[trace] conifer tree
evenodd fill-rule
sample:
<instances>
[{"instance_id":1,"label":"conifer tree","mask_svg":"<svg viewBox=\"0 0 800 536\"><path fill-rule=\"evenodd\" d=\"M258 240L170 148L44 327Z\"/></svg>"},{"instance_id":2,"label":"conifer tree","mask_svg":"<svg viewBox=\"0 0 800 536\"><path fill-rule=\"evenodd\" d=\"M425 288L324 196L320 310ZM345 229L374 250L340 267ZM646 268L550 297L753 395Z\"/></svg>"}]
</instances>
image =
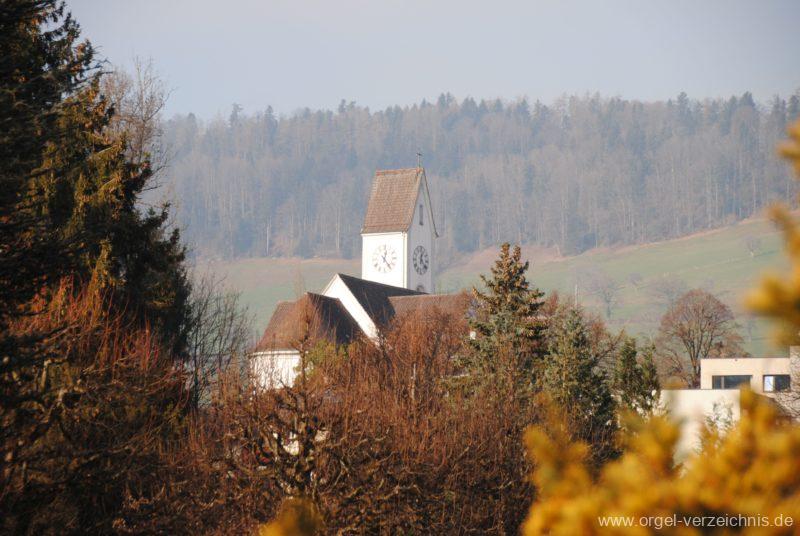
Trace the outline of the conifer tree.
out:
<instances>
[{"instance_id":1,"label":"conifer tree","mask_svg":"<svg viewBox=\"0 0 800 536\"><path fill-rule=\"evenodd\" d=\"M44 153L48 145L59 143L67 133L60 128L59 119L66 107L64 100L98 77L92 46L87 43L78 44L79 29L74 20L64 14L63 3L52 0L21 0L0 3L0 331L4 331L9 315L24 312L17 307L38 291L42 284L52 281L69 270L74 244L65 241L37 215L43 208L44 200L29 193L30 180L46 171L59 178L65 170L65 162L56 161L43 165Z\"/></svg>"},{"instance_id":2,"label":"conifer tree","mask_svg":"<svg viewBox=\"0 0 800 536\"><path fill-rule=\"evenodd\" d=\"M78 44L79 29L74 20L64 14L64 4L55 0L20 0L0 3L0 423L0 453L9 466L15 444L25 442L24 430L40 427L43 410L58 393L45 393L39 388L47 372L48 360L39 347L42 340L54 334L48 331L19 334L11 330L12 323L39 311L30 305L33 297L71 271L80 243L67 239L42 216L48 211L47 202L31 188L31 183L46 172L54 178L51 189L61 190L70 163L59 160L45 163L45 151L71 134L62 130L60 120L67 107L65 100L88 85L97 75L92 47L88 43ZM20 407L27 403L35 409Z\"/></svg>"},{"instance_id":3,"label":"conifer tree","mask_svg":"<svg viewBox=\"0 0 800 536\"><path fill-rule=\"evenodd\" d=\"M35 294L67 274L84 284L93 279L114 295L114 301L143 324L157 327L179 352L183 349L189 287L183 268L184 253L177 232L166 233L167 207L141 214L137 203L152 174L147 158L133 163L126 155L127 137L108 128L114 109L100 93L100 71L90 43L80 41L80 27L65 10L64 3L56 0L22 0L0 4L0 333L12 314L28 314L22 305ZM1 371L24 365L18 342L0 338L0 348L17 348Z\"/></svg>"},{"instance_id":4,"label":"conifer tree","mask_svg":"<svg viewBox=\"0 0 800 536\"><path fill-rule=\"evenodd\" d=\"M167 209L142 213L137 202L151 175L147 161L130 161L125 135L107 129L114 110L100 93L99 72L89 43L79 43L79 27L57 0L20 0L0 3L0 424L0 457L4 462L0 483L1 532L40 533L42 526L109 534L126 493L149 495L140 479L125 476L154 471L166 446L179 432L186 409L185 381L173 361L182 357L189 291L178 234L166 231Z\"/></svg>"},{"instance_id":5,"label":"conifer tree","mask_svg":"<svg viewBox=\"0 0 800 536\"><path fill-rule=\"evenodd\" d=\"M543 350L543 323L539 317L543 294L539 289L530 287L525 275L529 266L528 261L522 262L520 246L501 245L500 255L491 269L491 277L481 275L486 291L473 290L476 303L476 315L470 322L470 329L475 333L470 342L473 351L464 360L468 371L479 378L496 380L498 375L503 374L518 386L533 387L535 372Z\"/></svg>"},{"instance_id":6,"label":"conifer tree","mask_svg":"<svg viewBox=\"0 0 800 536\"><path fill-rule=\"evenodd\" d=\"M127 135L108 129L114 111L100 91L99 81L95 80L67 99L58 121L60 129L66 133L59 144L48 144L44 157L45 169L63 169L62 173L44 172L33 179L28 194L42 200L37 216L49 227L57 230L62 239L80 246L71 270L72 276L86 284L90 281L109 292L141 323L155 326L177 354L185 348L189 286L183 265L185 253L178 231L166 232L169 205L142 213L137 203L152 174L147 157L140 163L131 161L127 153Z\"/></svg>"},{"instance_id":7,"label":"conifer tree","mask_svg":"<svg viewBox=\"0 0 800 536\"><path fill-rule=\"evenodd\" d=\"M573 309L567 312L565 317L554 322L549 329L549 346L541 379L542 390L557 407L566 415L568 427L576 438L592 445L592 457L598 465L615 454L616 449L614 444L617 427L615 405L608 382L598 369L599 358L592 351L586 324L579 311Z\"/></svg>"},{"instance_id":8,"label":"conifer tree","mask_svg":"<svg viewBox=\"0 0 800 536\"><path fill-rule=\"evenodd\" d=\"M641 353L638 349L634 338L626 338L618 354L613 374L612 387L617 400L621 407L639 413L649 413L657 406L660 387L653 358L654 349L650 347L645 348Z\"/></svg>"}]
</instances>

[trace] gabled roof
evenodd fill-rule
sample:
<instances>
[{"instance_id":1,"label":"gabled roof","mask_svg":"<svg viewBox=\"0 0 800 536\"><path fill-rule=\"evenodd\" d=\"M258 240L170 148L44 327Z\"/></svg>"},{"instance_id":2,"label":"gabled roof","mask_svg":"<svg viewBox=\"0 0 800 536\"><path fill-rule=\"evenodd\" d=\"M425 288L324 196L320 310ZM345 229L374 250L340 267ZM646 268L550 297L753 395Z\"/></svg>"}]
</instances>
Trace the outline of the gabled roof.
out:
<instances>
[{"instance_id":1,"label":"gabled roof","mask_svg":"<svg viewBox=\"0 0 800 536\"><path fill-rule=\"evenodd\" d=\"M395 313L389 298L403 296L425 296L426 294L405 288L374 282L343 274L337 274L353 296L359 303L367 314L377 326L386 326Z\"/></svg>"},{"instance_id":2,"label":"gabled roof","mask_svg":"<svg viewBox=\"0 0 800 536\"><path fill-rule=\"evenodd\" d=\"M376 171L361 233L401 232L406 231L411 226L421 184L424 188L424 195L428 196L429 205L430 199L424 169L420 167L391 170L380 170ZM435 223L431 214L430 220L433 226L434 235L436 235Z\"/></svg>"},{"instance_id":3,"label":"gabled roof","mask_svg":"<svg viewBox=\"0 0 800 536\"><path fill-rule=\"evenodd\" d=\"M361 332L355 321L338 299L312 293L307 293L294 302L285 301L279 302L260 341L256 347L256 351L271 350L294 349L298 341L308 334L311 341L325 340L338 345L348 343Z\"/></svg>"},{"instance_id":4,"label":"gabled roof","mask_svg":"<svg viewBox=\"0 0 800 536\"><path fill-rule=\"evenodd\" d=\"M336 274L326 289L338 278L364 311L348 311L342 301L338 298L312 293L307 293L295 302L283 301L278 304L261 339L254 351L296 349L297 343L307 332L311 341L326 340L339 345L348 343L361 334L370 337L374 336L369 326L360 327L355 318L366 313L378 331L390 325L395 317L421 314L423 318L438 311L461 319L468 313L471 302L468 293L431 295L408 289L374 282L343 274Z\"/></svg>"},{"instance_id":5,"label":"gabled roof","mask_svg":"<svg viewBox=\"0 0 800 536\"><path fill-rule=\"evenodd\" d=\"M459 318L465 318L471 303L471 297L465 292L455 294L432 294L408 296L395 296L388 298L395 316L402 316L412 314L421 314L426 315L437 311L446 314Z\"/></svg>"}]
</instances>

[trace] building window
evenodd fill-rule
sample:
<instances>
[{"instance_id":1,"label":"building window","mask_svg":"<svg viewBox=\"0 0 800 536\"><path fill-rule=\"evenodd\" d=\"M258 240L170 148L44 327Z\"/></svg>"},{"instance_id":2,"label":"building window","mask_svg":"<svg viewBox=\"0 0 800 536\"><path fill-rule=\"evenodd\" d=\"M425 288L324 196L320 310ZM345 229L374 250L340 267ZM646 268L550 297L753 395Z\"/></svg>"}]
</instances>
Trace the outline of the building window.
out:
<instances>
[{"instance_id":1,"label":"building window","mask_svg":"<svg viewBox=\"0 0 800 536\"><path fill-rule=\"evenodd\" d=\"M423 216L424 212L423 208L424 208L422 204L420 205L419 206L419 224L420 226L424 225L423 220Z\"/></svg>"},{"instance_id":2,"label":"building window","mask_svg":"<svg viewBox=\"0 0 800 536\"><path fill-rule=\"evenodd\" d=\"M786 391L790 389L790 375L763 375L763 392L773 392Z\"/></svg>"},{"instance_id":3,"label":"building window","mask_svg":"<svg viewBox=\"0 0 800 536\"><path fill-rule=\"evenodd\" d=\"M752 376L748 375L727 375L723 376L712 376L712 389L732 389L737 388L742 385L749 384Z\"/></svg>"}]
</instances>

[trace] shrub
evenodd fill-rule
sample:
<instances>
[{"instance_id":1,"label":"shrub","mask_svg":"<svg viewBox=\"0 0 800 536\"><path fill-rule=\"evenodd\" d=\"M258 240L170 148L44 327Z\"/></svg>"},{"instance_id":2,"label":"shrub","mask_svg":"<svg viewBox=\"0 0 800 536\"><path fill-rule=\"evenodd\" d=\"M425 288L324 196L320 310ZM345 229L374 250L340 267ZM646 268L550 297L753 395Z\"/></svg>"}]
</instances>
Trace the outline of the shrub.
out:
<instances>
[{"instance_id":1,"label":"shrub","mask_svg":"<svg viewBox=\"0 0 800 536\"><path fill-rule=\"evenodd\" d=\"M728 533L741 531L741 519L749 525L749 529L760 534L795 534L797 526L765 527L766 523L774 525L780 518L800 521L800 427L778 418L775 407L746 390L742 394L742 418L725 437L706 442L704 448L682 466L673 465L674 448L679 435L677 426L661 417L654 417L647 421L638 420L627 440L627 448L621 458L606 465L597 476L593 476L586 463L588 448L584 444L570 442L564 430L558 426L530 428L526 436L529 453L536 463L532 478L540 496L531 507L523 532L529 536L541 534L649 534L658 522L666 534ZM713 517L739 523L739 527L691 527L697 515L707 520ZM629 522L633 525L612 527L612 518ZM667 526L673 518L678 526Z\"/></svg>"}]
</instances>

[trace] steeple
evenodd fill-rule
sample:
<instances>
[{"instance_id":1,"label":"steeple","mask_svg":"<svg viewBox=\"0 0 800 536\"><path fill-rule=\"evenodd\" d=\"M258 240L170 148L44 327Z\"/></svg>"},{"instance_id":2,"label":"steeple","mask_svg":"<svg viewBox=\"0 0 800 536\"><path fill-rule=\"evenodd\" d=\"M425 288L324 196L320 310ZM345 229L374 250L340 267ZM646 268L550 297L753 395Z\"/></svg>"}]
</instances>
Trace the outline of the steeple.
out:
<instances>
[{"instance_id":1,"label":"steeple","mask_svg":"<svg viewBox=\"0 0 800 536\"><path fill-rule=\"evenodd\" d=\"M432 261L434 240L437 236L425 171L421 164L421 153L418 153L418 167L392 170L380 170L376 172L362 229L362 277L368 280L425 292L433 291Z\"/></svg>"}]
</instances>

